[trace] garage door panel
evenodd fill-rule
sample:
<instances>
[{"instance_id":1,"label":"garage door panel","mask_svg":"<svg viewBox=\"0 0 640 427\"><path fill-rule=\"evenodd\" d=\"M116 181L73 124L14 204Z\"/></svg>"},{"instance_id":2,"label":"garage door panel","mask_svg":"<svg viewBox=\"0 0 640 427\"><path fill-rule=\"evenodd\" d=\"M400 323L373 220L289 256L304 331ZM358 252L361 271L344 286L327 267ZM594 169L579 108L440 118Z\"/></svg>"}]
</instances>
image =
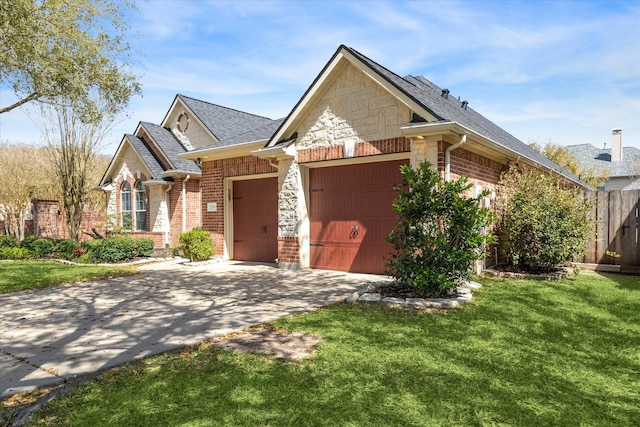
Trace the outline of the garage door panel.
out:
<instances>
[{"instance_id":1,"label":"garage door panel","mask_svg":"<svg viewBox=\"0 0 640 427\"><path fill-rule=\"evenodd\" d=\"M262 179L237 181L233 183L234 244L233 249L233 258L239 260L261 262L273 262L277 257L277 178L266 178Z\"/></svg>"},{"instance_id":2,"label":"garage door panel","mask_svg":"<svg viewBox=\"0 0 640 427\"><path fill-rule=\"evenodd\" d=\"M397 194L393 188L402 182L399 167L407 161L385 162L314 169L310 171L310 207L311 264L312 268L323 268L357 272L384 273L384 259L393 248L385 239L393 228L396 215L392 208L392 204Z\"/></svg>"}]
</instances>

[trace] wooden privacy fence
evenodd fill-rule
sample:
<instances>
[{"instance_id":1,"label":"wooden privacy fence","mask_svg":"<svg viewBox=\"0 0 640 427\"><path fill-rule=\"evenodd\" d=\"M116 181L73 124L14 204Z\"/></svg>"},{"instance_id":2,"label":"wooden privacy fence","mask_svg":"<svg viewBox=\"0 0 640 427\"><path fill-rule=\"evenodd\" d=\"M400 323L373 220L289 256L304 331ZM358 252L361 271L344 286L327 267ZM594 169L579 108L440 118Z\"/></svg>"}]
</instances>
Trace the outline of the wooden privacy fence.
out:
<instances>
[{"instance_id":1,"label":"wooden privacy fence","mask_svg":"<svg viewBox=\"0 0 640 427\"><path fill-rule=\"evenodd\" d=\"M640 190L623 190L590 192L587 196L594 200L594 205L591 214L595 221L593 234L588 243L583 261L586 263L618 265L621 272L640 272L640 220L639 216L640 204Z\"/></svg>"}]
</instances>

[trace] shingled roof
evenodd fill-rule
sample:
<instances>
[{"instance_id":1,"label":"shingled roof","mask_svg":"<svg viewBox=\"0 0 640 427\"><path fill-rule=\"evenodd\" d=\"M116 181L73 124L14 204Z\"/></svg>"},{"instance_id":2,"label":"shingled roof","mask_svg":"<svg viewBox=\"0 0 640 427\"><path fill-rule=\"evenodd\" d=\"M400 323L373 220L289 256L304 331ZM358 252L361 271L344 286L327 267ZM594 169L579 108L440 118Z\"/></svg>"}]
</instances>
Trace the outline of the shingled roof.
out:
<instances>
[{"instance_id":1,"label":"shingled roof","mask_svg":"<svg viewBox=\"0 0 640 427\"><path fill-rule=\"evenodd\" d=\"M197 164L193 161L180 158L178 154L186 152L187 150L184 146L173 134L170 130L149 122L140 122L141 125L169 161L173 169L186 172L200 173L201 171Z\"/></svg>"},{"instance_id":2,"label":"shingled roof","mask_svg":"<svg viewBox=\"0 0 640 427\"><path fill-rule=\"evenodd\" d=\"M555 171L576 182L582 182L579 178L572 174L562 167L536 151L470 107L466 103L445 92L439 87L422 76L408 76L403 78L351 48L342 46L345 49L427 111L440 123L455 122L472 130L523 157L531 159L547 168Z\"/></svg>"},{"instance_id":3,"label":"shingled roof","mask_svg":"<svg viewBox=\"0 0 640 427\"><path fill-rule=\"evenodd\" d=\"M272 119L252 114L221 106L179 94L177 97L188 107L219 141L225 140L233 136L247 132L249 130L259 128L270 124Z\"/></svg>"},{"instance_id":4,"label":"shingled roof","mask_svg":"<svg viewBox=\"0 0 640 427\"><path fill-rule=\"evenodd\" d=\"M278 128L284 120L284 118L276 120L273 120L268 124L248 131L238 135L236 135L213 144L208 145L191 151L190 153L197 153L201 151L206 151L215 148L221 148L246 143L268 140Z\"/></svg>"},{"instance_id":5,"label":"shingled roof","mask_svg":"<svg viewBox=\"0 0 640 427\"><path fill-rule=\"evenodd\" d=\"M165 170L160 161L154 153L142 139L132 134L125 134L117 152L119 152L123 145L128 142L148 168L151 175L147 180L166 181L171 181L174 179L162 177ZM119 156L115 155L111 160L110 163L104 173L99 185L104 185L108 183L107 178L113 164Z\"/></svg>"},{"instance_id":6,"label":"shingled roof","mask_svg":"<svg viewBox=\"0 0 640 427\"><path fill-rule=\"evenodd\" d=\"M582 168L591 170L596 169L606 170L610 178L621 177L632 177L640 175L640 149L633 147L623 147L622 162L611 162L611 149L601 149L596 147L591 144L578 144L565 147L576 159Z\"/></svg>"}]
</instances>

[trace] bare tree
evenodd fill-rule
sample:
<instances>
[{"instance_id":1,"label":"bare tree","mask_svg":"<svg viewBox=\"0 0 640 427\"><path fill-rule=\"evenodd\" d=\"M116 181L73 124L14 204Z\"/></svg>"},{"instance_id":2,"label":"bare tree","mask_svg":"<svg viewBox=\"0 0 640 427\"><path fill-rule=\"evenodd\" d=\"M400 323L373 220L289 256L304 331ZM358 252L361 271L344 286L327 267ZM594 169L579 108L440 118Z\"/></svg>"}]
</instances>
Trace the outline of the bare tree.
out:
<instances>
[{"instance_id":1,"label":"bare tree","mask_svg":"<svg viewBox=\"0 0 640 427\"><path fill-rule=\"evenodd\" d=\"M61 198L67 221L70 238L78 240L82 213L90 199L89 192L96 181L92 178L96 175L100 160L98 154L103 144L104 138L115 124L116 113L106 106L96 109L90 117L85 114L85 109L68 100L61 100L56 104L42 106L42 133L49 146L54 172L59 182ZM95 105L101 105L99 99Z\"/></svg>"},{"instance_id":2,"label":"bare tree","mask_svg":"<svg viewBox=\"0 0 640 427\"><path fill-rule=\"evenodd\" d=\"M0 197L0 215L4 220L5 233L15 237L19 240L23 240L25 236L25 220L29 217L30 203L33 198L58 198L58 191L56 183L50 179L52 170L47 148L33 147L25 145L9 144L0 144Z\"/></svg>"}]
</instances>

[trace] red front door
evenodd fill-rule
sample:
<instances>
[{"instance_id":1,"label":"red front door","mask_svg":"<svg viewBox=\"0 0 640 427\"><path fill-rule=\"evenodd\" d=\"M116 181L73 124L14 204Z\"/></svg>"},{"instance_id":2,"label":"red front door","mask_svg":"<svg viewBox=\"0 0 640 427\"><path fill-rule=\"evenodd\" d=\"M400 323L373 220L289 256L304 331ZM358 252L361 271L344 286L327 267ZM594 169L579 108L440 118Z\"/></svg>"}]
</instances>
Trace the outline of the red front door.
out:
<instances>
[{"instance_id":1,"label":"red front door","mask_svg":"<svg viewBox=\"0 0 640 427\"><path fill-rule=\"evenodd\" d=\"M277 241L277 212L278 208L277 187L277 178L258 179L237 181L233 181L233 259L238 260L273 263L277 257L278 246Z\"/></svg>"},{"instance_id":2,"label":"red front door","mask_svg":"<svg viewBox=\"0 0 640 427\"><path fill-rule=\"evenodd\" d=\"M402 182L399 169L402 164L408 164L406 160L311 169L309 190L310 220L311 267L315 268L379 274L385 271L385 258L392 249L392 245L385 240L393 228L396 215L392 208L392 204L397 195L393 188Z\"/></svg>"}]
</instances>

